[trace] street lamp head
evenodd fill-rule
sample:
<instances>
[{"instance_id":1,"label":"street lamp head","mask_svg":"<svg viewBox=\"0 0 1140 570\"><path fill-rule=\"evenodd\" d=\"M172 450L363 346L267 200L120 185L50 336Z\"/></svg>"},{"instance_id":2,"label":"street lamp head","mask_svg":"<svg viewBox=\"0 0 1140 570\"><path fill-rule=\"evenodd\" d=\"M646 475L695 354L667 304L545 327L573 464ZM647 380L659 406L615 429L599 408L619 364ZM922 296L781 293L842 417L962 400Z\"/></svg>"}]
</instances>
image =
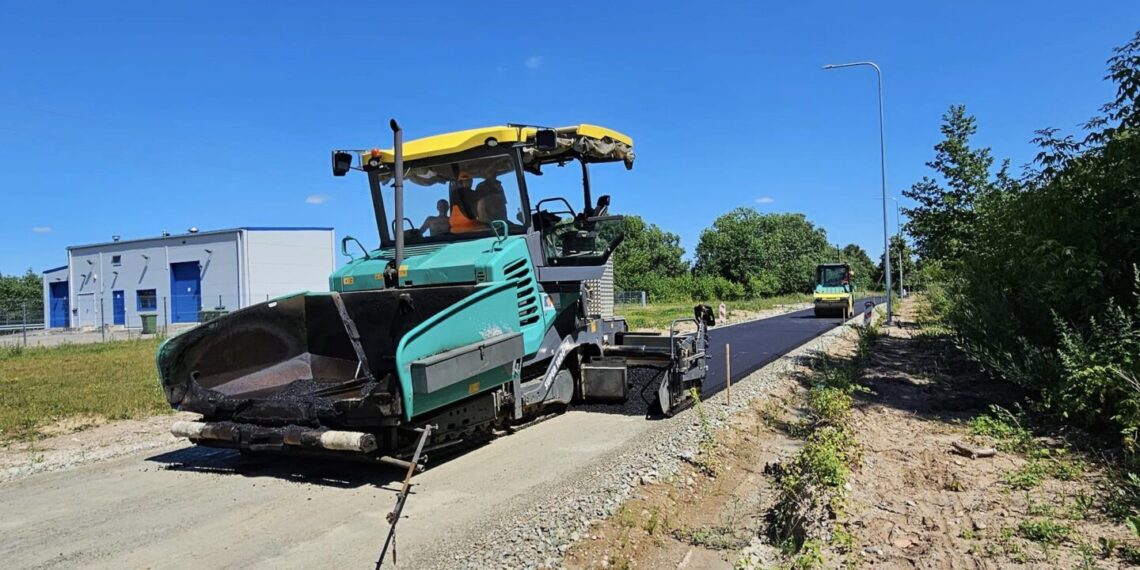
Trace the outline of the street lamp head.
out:
<instances>
[{"instance_id":1,"label":"street lamp head","mask_svg":"<svg viewBox=\"0 0 1140 570\"><path fill-rule=\"evenodd\" d=\"M869 66L873 68L878 72L880 72L879 66L875 63L871 61L859 61L855 62L836 64L828 64L823 66L823 70L828 70L842 68L860 66Z\"/></svg>"}]
</instances>

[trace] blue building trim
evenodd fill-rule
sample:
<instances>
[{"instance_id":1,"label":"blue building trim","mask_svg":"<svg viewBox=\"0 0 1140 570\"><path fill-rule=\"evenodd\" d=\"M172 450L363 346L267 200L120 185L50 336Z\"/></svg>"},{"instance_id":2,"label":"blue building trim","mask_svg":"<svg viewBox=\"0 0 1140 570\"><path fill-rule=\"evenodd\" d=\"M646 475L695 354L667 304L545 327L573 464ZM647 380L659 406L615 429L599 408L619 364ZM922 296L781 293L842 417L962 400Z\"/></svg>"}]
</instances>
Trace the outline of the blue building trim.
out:
<instances>
[{"instance_id":1,"label":"blue building trim","mask_svg":"<svg viewBox=\"0 0 1140 570\"><path fill-rule=\"evenodd\" d=\"M69 268L67 267L69 266L66 265L62 266L42 271L42 274L45 274L57 271L63 270Z\"/></svg>"}]
</instances>

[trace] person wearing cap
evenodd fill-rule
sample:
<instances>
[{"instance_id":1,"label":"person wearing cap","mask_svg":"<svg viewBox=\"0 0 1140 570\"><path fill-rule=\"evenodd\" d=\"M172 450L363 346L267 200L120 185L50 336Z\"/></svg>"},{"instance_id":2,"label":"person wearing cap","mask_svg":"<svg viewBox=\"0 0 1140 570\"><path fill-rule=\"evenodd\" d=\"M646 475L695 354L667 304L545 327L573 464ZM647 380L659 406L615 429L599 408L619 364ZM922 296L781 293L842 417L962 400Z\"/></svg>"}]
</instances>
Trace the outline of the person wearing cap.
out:
<instances>
[{"instance_id":1,"label":"person wearing cap","mask_svg":"<svg viewBox=\"0 0 1140 570\"><path fill-rule=\"evenodd\" d=\"M456 179L450 182L449 194L451 207L450 224L450 232L455 233L464 233L483 230L487 227L478 221L477 215L469 201L476 196L472 188L472 177L469 172L460 170L457 174Z\"/></svg>"}]
</instances>

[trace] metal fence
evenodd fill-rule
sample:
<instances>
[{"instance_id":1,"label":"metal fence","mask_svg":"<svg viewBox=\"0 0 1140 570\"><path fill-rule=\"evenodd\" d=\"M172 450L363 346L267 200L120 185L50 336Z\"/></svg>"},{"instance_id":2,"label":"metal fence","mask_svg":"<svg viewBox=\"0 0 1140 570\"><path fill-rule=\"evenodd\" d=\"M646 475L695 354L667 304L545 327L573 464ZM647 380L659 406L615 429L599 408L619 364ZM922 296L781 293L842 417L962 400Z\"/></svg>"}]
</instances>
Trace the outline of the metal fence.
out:
<instances>
[{"instance_id":1,"label":"metal fence","mask_svg":"<svg viewBox=\"0 0 1140 570\"><path fill-rule=\"evenodd\" d=\"M614 301L616 305L636 305L644 307L647 305L647 295L646 291L616 291L614 294Z\"/></svg>"},{"instance_id":2,"label":"metal fence","mask_svg":"<svg viewBox=\"0 0 1140 570\"><path fill-rule=\"evenodd\" d=\"M137 291L110 291L102 293L77 294L68 299L53 300L46 308L43 301L0 300L0 346L46 346L126 340L168 335L187 329L244 306L236 296L214 295L188 295L162 296L151 294L153 290ZM270 300L271 295L261 293L244 305Z\"/></svg>"},{"instance_id":3,"label":"metal fence","mask_svg":"<svg viewBox=\"0 0 1140 570\"><path fill-rule=\"evenodd\" d=\"M31 301L23 300L0 300L0 337L9 337L23 342L28 333L44 329L44 309L42 300Z\"/></svg>"}]
</instances>

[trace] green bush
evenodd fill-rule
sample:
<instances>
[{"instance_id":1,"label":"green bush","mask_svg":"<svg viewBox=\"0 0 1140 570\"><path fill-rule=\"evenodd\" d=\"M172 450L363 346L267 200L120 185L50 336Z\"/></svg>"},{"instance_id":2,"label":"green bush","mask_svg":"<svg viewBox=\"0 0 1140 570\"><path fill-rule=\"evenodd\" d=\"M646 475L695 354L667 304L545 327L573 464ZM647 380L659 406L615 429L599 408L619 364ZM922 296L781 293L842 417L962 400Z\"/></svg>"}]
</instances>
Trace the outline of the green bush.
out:
<instances>
[{"instance_id":1,"label":"green bush","mask_svg":"<svg viewBox=\"0 0 1140 570\"><path fill-rule=\"evenodd\" d=\"M745 288L741 285L720 277L685 274L677 277L660 277L644 280L641 284L651 302L660 303L666 302L713 301L733 301L745 298Z\"/></svg>"},{"instance_id":2,"label":"green bush","mask_svg":"<svg viewBox=\"0 0 1140 570\"><path fill-rule=\"evenodd\" d=\"M929 316L943 316L961 347L991 374L1017 383L1037 393L1041 408L1067 421L1087 428L1120 432L1125 443L1135 447L1140 418L1140 300L1136 266L1140 249L1140 66L1140 32L1109 59L1109 77L1116 85L1116 97L1101 109L1103 114L1089 121L1082 137L1062 136L1053 129L1040 130L1034 142L1042 148L1034 165L1019 179L1012 178L1004 165L995 175L988 149L971 149L969 139L976 131L974 119L956 106L944 117L943 140L931 165L942 180L926 178L904 193L920 205L907 211L912 221L907 226L924 258L923 283L941 282L929 288Z\"/></svg>"}]
</instances>

